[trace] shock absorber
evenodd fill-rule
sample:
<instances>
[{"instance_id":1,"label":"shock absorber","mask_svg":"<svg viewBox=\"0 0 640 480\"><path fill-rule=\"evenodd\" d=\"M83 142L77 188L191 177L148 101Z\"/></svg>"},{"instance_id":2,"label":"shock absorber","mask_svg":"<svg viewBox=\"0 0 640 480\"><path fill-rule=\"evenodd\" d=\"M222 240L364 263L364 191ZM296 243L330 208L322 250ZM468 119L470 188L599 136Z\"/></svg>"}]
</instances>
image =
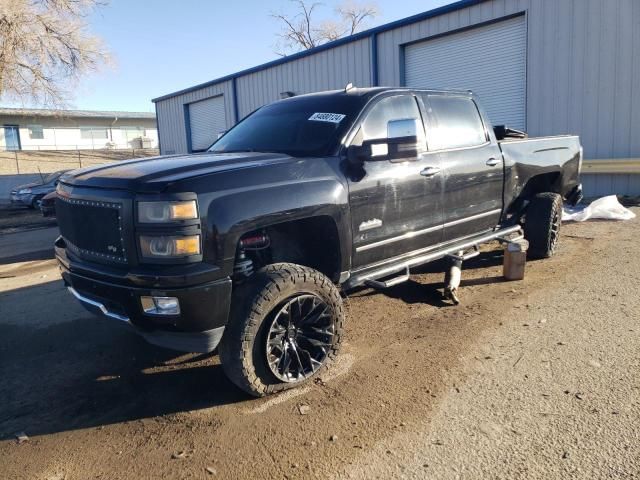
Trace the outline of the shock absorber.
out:
<instances>
[{"instance_id":1,"label":"shock absorber","mask_svg":"<svg viewBox=\"0 0 640 480\"><path fill-rule=\"evenodd\" d=\"M249 258L248 258L244 249L239 249L237 254L236 259L234 266L234 278L237 280L241 280L245 279L249 277L253 274L253 261Z\"/></svg>"}]
</instances>

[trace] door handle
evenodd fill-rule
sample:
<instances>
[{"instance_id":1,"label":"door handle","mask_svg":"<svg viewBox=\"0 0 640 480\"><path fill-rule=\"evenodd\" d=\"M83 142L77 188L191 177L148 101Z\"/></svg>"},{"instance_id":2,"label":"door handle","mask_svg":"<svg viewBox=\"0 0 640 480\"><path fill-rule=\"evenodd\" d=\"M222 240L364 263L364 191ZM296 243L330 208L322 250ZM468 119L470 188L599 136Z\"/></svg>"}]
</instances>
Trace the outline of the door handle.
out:
<instances>
[{"instance_id":1,"label":"door handle","mask_svg":"<svg viewBox=\"0 0 640 480\"><path fill-rule=\"evenodd\" d=\"M441 167L437 167L433 166L435 167L427 167L423 169L420 173L420 175L427 177L431 177L437 174L441 171Z\"/></svg>"},{"instance_id":2,"label":"door handle","mask_svg":"<svg viewBox=\"0 0 640 480\"><path fill-rule=\"evenodd\" d=\"M502 161L493 157L486 161L486 165L487 165L492 167L497 165Z\"/></svg>"}]
</instances>

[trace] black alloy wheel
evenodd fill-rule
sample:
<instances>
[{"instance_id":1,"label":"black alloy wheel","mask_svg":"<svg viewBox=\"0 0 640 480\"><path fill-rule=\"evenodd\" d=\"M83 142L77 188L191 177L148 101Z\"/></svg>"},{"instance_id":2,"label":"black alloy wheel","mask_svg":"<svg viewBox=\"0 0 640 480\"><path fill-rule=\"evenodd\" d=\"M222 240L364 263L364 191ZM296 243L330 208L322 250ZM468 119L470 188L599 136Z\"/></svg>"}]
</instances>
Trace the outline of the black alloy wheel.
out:
<instances>
[{"instance_id":1,"label":"black alloy wheel","mask_svg":"<svg viewBox=\"0 0 640 480\"><path fill-rule=\"evenodd\" d=\"M329 313L329 306L318 296L311 294L303 294L289 298L275 314L267 335L266 355L268 364L271 371L276 377L284 382L296 382L311 376L323 365L332 346L335 333L335 327L333 319Z\"/></svg>"}]
</instances>

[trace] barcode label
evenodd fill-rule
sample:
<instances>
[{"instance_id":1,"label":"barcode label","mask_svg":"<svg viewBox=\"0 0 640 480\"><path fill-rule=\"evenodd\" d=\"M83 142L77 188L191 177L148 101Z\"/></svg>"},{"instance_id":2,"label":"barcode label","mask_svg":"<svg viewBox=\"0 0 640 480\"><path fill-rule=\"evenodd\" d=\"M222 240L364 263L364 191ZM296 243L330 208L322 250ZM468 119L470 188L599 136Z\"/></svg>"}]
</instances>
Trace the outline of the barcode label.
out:
<instances>
[{"instance_id":1,"label":"barcode label","mask_svg":"<svg viewBox=\"0 0 640 480\"><path fill-rule=\"evenodd\" d=\"M345 118L345 114L329 113L315 113L307 120L314 121L318 121L334 123L339 123Z\"/></svg>"}]
</instances>

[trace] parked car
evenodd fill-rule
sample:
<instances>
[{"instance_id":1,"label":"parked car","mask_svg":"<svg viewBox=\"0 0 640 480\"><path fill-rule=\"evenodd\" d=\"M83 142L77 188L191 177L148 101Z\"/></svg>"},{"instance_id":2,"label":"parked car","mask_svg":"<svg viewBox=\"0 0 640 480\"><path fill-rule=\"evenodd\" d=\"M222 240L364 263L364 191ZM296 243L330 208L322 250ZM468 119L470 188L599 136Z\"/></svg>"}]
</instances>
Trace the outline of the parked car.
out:
<instances>
[{"instance_id":1,"label":"parked car","mask_svg":"<svg viewBox=\"0 0 640 480\"><path fill-rule=\"evenodd\" d=\"M54 191L46 195L41 199L40 204L40 209L43 217L48 217L55 216L55 199L57 198L57 194L55 190Z\"/></svg>"},{"instance_id":2,"label":"parked car","mask_svg":"<svg viewBox=\"0 0 640 480\"><path fill-rule=\"evenodd\" d=\"M336 354L342 341L345 313L340 293L364 285L382 289L409 279L410 268L445 257L458 258L484 242L524 234L530 243L529 254L535 259L553 256L558 243L563 200L574 204L581 196L579 176L583 153L577 136L526 138L506 128L493 129L478 99L471 92L385 88L348 89L289 98L258 109L218 139L206 153L142 159L74 171L61 177L56 208L61 235L54 246L68 290L89 310L127 324L153 344L184 351L209 352L218 347L223 367L232 382L252 395L260 396L297 386L312 379Z\"/></svg>"},{"instance_id":3,"label":"parked car","mask_svg":"<svg viewBox=\"0 0 640 480\"><path fill-rule=\"evenodd\" d=\"M15 205L22 205L34 209L38 207L40 202L44 196L54 191L55 191L60 176L71 170L61 170L42 177L41 182L36 182L14 187L10 193L11 199L11 203Z\"/></svg>"}]
</instances>

